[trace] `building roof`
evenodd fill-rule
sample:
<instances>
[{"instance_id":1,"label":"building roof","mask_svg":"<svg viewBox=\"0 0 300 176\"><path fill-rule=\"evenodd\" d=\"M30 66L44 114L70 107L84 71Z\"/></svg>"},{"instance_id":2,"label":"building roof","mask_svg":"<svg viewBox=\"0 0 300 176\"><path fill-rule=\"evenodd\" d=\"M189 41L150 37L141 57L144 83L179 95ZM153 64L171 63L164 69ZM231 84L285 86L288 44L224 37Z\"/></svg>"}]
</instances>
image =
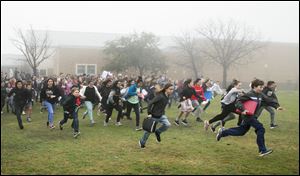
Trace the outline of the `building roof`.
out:
<instances>
[{"instance_id":1,"label":"building roof","mask_svg":"<svg viewBox=\"0 0 300 176\"><path fill-rule=\"evenodd\" d=\"M128 34L106 33L86 32L82 32L62 31L48 31L49 37L52 44L50 45L57 47L79 47L83 48L87 47L91 48L92 47L104 47L105 43L108 41L115 40L123 36L130 35ZM170 36L158 36L160 39L159 46L162 50L166 48L174 45L173 38ZM37 34L40 35L44 35L46 31L40 30L36 30Z\"/></svg>"}]
</instances>

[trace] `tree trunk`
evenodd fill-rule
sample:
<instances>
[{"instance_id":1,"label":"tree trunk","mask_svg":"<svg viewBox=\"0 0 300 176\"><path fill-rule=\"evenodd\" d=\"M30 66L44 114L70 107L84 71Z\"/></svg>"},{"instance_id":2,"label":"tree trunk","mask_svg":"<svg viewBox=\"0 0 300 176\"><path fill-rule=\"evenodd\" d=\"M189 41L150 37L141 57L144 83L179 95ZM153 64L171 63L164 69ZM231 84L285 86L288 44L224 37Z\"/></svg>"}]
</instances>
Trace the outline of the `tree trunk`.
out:
<instances>
[{"instance_id":1,"label":"tree trunk","mask_svg":"<svg viewBox=\"0 0 300 176\"><path fill-rule=\"evenodd\" d=\"M190 56L191 58L192 65L195 78L196 80L198 78L198 74L196 65L194 59L194 57L192 56Z\"/></svg>"},{"instance_id":2,"label":"tree trunk","mask_svg":"<svg viewBox=\"0 0 300 176\"><path fill-rule=\"evenodd\" d=\"M228 67L223 65L223 80L222 84L223 88L226 88L227 86L227 81L226 83L227 79L227 71Z\"/></svg>"},{"instance_id":3,"label":"tree trunk","mask_svg":"<svg viewBox=\"0 0 300 176\"><path fill-rule=\"evenodd\" d=\"M31 68L33 69L33 74L34 76L38 76L37 73L37 68L35 67Z\"/></svg>"},{"instance_id":4,"label":"tree trunk","mask_svg":"<svg viewBox=\"0 0 300 176\"><path fill-rule=\"evenodd\" d=\"M139 70L140 76L143 76L144 69L142 68L144 67L139 67Z\"/></svg>"}]
</instances>

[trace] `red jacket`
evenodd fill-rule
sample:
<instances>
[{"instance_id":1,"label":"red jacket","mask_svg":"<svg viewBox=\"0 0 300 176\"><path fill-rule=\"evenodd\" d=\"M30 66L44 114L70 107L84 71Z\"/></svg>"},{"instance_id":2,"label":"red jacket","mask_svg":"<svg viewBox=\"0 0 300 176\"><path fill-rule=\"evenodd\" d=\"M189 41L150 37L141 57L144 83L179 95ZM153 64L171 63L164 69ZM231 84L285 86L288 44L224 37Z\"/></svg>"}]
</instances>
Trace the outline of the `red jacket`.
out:
<instances>
[{"instance_id":1,"label":"red jacket","mask_svg":"<svg viewBox=\"0 0 300 176\"><path fill-rule=\"evenodd\" d=\"M203 92L202 86L198 85L194 85L193 87L195 90L198 96L199 95L201 97L202 101L205 101L206 99L204 95L204 90ZM194 100L198 100L196 96L192 95L191 99Z\"/></svg>"}]
</instances>

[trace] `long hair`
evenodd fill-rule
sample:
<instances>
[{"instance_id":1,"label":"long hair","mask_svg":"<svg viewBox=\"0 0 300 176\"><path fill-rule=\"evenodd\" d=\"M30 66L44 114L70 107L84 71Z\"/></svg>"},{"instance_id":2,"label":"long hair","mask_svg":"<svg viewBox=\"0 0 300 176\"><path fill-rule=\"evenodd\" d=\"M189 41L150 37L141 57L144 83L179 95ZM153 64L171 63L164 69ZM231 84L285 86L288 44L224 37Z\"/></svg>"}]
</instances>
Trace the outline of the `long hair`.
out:
<instances>
[{"instance_id":1,"label":"long hair","mask_svg":"<svg viewBox=\"0 0 300 176\"><path fill-rule=\"evenodd\" d=\"M185 87L189 86L187 85L191 83L192 79L187 79L184 83L184 87Z\"/></svg>"},{"instance_id":2,"label":"long hair","mask_svg":"<svg viewBox=\"0 0 300 176\"><path fill-rule=\"evenodd\" d=\"M241 82L236 79L233 79L233 80L229 86L227 87L226 92L228 93L232 88L240 83Z\"/></svg>"},{"instance_id":3,"label":"long hair","mask_svg":"<svg viewBox=\"0 0 300 176\"><path fill-rule=\"evenodd\" d=\"M169 83L168 83L164 85L163 89L162 89L158 92L165 93L166 89L168 89L168 88L173 86L173 84Z\"/></svg>"}]
</instances>

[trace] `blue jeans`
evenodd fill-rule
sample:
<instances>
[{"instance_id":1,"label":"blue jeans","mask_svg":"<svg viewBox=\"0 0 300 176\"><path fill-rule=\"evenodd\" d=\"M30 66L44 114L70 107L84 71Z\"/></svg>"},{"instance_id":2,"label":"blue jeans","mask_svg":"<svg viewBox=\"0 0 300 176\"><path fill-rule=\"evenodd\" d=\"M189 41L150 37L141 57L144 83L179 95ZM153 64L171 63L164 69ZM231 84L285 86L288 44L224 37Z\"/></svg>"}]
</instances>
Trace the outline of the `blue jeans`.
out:
<instances>
[{"instance_id":1,"label":"blue jeans","mask_svg":"<svg viewBox=\"0 0 300 176\"><path fill-rule=\"evenodd\" d=\"M242 121L241 125L238 127L231 128L224 130L221 134L222 137L231 136L242 136L246 134L249 130L251 126L254 128L255 128L255 132L257 136L257 137L256 141L258 146L259 152L263 152L266 151L265 141L264 136L265 130L262 124L253 116L252 117L248 117Z\"/></svg>"},{"instance_id":2,"label":"blue jeans","mask_svg":"<svg viewBox=\"0 0 300 176\"><path fill-rule=\"evenodd\" d=\"M43 101L42 105L47 107L48 115L48 121L50 126L51 126L53 125L54 117L55 104L52 104L47 101Z\"/></svg>"},{"instance_id":3,"label":"blue jeans","mask_svg":"<svg viewBox=\"0 0 300 176\"><path fill-rule=\"evenodd\" d=\"M75 111L70 114L65 113L64 112L64 116L63 120L60 121L61 126L62 125L68 121L70 115L73 117L72 127L74 130L74 132L78 132L79 130L79 126L78 113Z\"/></svg>"},{"instance_id":4,"label":"blue jeans","mask_svg":"<svg viewBox=\"0 0 300 176\"><path fill-rule=\"evenodd\" d=\"M90 119L90 122L93 123L94 122L93 115L93 105L91 101L85 101L85 104L87 108L87 112Z\"/></svg>"},{"instance_id":5,"label":"blue jeans","mask_svg":"<svg viewBox=\"0 0 300 176\"><path fill-rule=\"evenodd\" d=\"M172 124L168 121L167 116L163 115L159 118L153 118L155 121L160 123L163 125L159 128L155 130L157 131L154 131L159 134L160 134L168 129L171 125ZM141 141L141 143L145 145L146 142L151 133L150 133L146 131L145 131L143 136L140 141Z\"/></svg>"}]
</instances>

